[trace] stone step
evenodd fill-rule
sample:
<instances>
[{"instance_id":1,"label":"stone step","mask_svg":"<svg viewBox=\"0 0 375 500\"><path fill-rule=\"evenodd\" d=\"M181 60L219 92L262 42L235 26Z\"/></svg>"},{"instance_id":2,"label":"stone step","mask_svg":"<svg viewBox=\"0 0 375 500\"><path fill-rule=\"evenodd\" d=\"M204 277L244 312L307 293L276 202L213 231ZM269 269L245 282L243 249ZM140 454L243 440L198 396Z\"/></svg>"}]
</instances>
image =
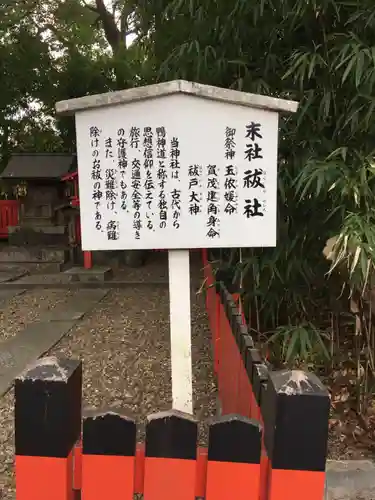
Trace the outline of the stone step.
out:
<instances>
[{"instance_id":1,"label":"stone step","mask_svg":"<svg viewBox=\"0 0 375 500\"><path fill-rule=\"evenodd\" d=\"M4 283L14 281L18 279L19 279L27 274L27 270L26 269L22 270L20 269L13 272L4 271L0 269L0 283Z\"/></svg>"},{"instance_id":2,"label":"stone step","mask_svg":"<svg viewBox=\"0 0 375 500\"><path fill-rule=\"evenodd\" d=\"M68 277L71 282L79 281L80 282L101 282L109 280L113 277L112 269L107 266L94 266L90 269L86 269L78 266L75 266L67 270L63 273Z\"/></svg>"},{"instance_id":3,"label":"stone step","mask_svg":"<svg viewBox=\"0 0 375 500\"><path fill-rule=\"evenodd\" d=\"M19 225L24 226L30 227L39 226L51 226L56 225L55 222L52 217L48 216L43 217L27 216L23 216L21 220Z\"/></svg>"},{"instance_id":4,"label":"stone step","mask_svg":"<svg viewBox=\"0 0 375 500\"><path fill-rule=\"evenodd\" d=\"M10 245L6 246L0 247L0 263L66 263L69 259L69 247L65 246L25 246L23 247Z\"/></svg>"},{"instance_id":5,"label":"stone step","mask_svg":"<svg viewBox=\"0 0 375 500\"><path fill-rule=\"evenodd\" d=\"M64 225L54 225L56 226L45 225L31 226L17 225L17 226L8 226L9 235L8 233L8 240L10 245L66 245L69 243L68 226Z\"/></svg>"}]
</instances>

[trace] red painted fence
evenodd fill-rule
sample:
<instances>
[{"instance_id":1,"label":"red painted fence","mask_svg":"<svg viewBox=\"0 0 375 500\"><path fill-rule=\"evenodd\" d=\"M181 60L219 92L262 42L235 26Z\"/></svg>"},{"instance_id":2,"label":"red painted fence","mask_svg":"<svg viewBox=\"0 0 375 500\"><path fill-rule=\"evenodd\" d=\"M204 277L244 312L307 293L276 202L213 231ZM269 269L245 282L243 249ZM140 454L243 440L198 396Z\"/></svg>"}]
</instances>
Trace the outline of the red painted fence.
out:
<instances>
[{"instance_id":1,"label":"red painted fence","mask_svg":"<svg viewBox=\"0 0 375 500\"><path fill-rule=\"evenodd\" d=\"M8 227L17 225L19 220L19 205L20 205L18 200L0 200L0 239L7 239L9 234Z\"/></svg>"},{"instance_id":2,"label":"red painted fence","mask_svg":"<svg viewBox=\"0 0 375 500\"><path fill-rule=\"evenodd\" d=\"M203 250L202 254L204 270L206 295L206 306L212 338L214 367L217 378L219 397L223 414L237 414L254 419L260 423L263 428L261 462L260 470L261 500L322 500L324 493L330 400L328 392L321 382L314 374L297 370L270 371L268 365L263 362L260 352L255 347L244 320L243 311L239 310L236 296L233 297L222 283L217 283L209 260L207 250Z\"/></svg>"},{"instance_id":3,"label":"red painted fence","mask_svg":"<svg viewBox=\"0 0 375 500\"><path fill-rule=\"evenodd\" d=\"M87 412L82 416L82 362L75 360L47 358L38 361L15 381L15 459L17 500L71 500L76 497L85 500L133 500L133 493L143 493L145 500L193 500L197 497L214 500L322 500L324 490L329 408L330 402L327 391L315 375L300 371L269 371L256 349L235 303L223 284L215 284L211 268L204 252L208 314L211 327L215 367L223 415L212 419L208 424L208 447L202 448L198 440L198 423L192 416L172 410L151 415L147 418L145 443L136 444L136 422L120 410L106 409Z\"/></svg>"}]
</instances>

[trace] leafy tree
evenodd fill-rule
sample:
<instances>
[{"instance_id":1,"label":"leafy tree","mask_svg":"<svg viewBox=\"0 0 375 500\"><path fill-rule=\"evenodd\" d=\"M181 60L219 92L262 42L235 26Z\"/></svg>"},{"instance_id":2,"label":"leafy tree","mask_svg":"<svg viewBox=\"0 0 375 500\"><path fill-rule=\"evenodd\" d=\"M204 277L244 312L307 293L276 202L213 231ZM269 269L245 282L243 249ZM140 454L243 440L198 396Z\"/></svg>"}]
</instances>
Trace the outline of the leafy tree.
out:
<instances>
[{"instance_id":1,"label":"leafy tree","mask_svg":"<svg viewBox=\"0 0 375 500\"><path fill-rule=\"evenodd\" d=\"M74 120L70 118L59 119L56 127L54 121L47 117L53 117L55 101L95 93L105 92L116 87L115 66L106 35L110 36L108 29L103 31L100 26L100 15L106 19L104 13L77 0L38 2L34 0L13 0L2 3L0 7L0 35L3 43L0 49L0 63L2 71L2 78L0 84L0 136L1 142L0 153L3 165L5 165L13 148L24 149L45 150L47 136L50 150L74 150ZM97 2L100 8L102 2Z\"/></svg>"}]
</instances>

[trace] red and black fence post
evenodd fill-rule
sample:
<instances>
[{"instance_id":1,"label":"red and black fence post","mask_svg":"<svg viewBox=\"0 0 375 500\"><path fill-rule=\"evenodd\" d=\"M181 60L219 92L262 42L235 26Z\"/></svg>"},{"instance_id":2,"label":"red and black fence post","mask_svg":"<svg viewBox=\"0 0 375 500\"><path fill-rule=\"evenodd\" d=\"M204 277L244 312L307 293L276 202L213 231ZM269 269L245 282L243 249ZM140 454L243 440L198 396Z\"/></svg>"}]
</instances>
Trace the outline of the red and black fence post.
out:
<instances>
[{"instance_id":1,"label":"red and black fence post","mask_svg":"<svg viewBox=\"0 0 375 500\"><path fill-rule=\"evenodd\" d=\"M47 357L39 360L16 379L15 384L15 454L16 494L17 500L73 500L73 452L76 441L79 439L81 430L81 403L82 365L80 361Z\"/></svg>"},{"instance_id":2,"label":"red and black fence post","mask_svg":"<svg viewBox=\"0 0 375 500\"><path fill-rule=\"evenodd\" d=\"M218 307L218 318L219 340L219 348L218 352L219 356L218 387L221 406L223 414L229 413L230 399L229 395L230 389L230 377L228 377L228 373L230 373L230 367L232 348L231 350L232 336L230 325L226 314L225 305L225 296L226 290L222 283L218 283L219 302Z\"/></svg>"},{"instance_id":3,"label":"red and black fence post","mask_svg":"<svg viewBox=\"0 0 375 500\"><path fill-rule=\"evenodd\" d=\"M148 415L146 429L145 458L144 491L144 500L194 500L196 488L197 456L197 440L198 430L197 421L190 415L174 410Z\"/></svg>"},{"instance_id":4,"label":"red and black fence post","mask_svg":"<svg viewBox=\"0 0 375 500\"><path fill-rule=\"evenodd\" d=\"M266 500L321 500L324 495L330 400L328 392L319 379L314 374L297 370L277 372L269 372L269 379L263 398L262 410L265 432L265 446L269 464L267 477Z\"/></svg>"},{"instance_id":5,"label":"red and black fence post","mask_svg":"<svg viewBox=\"0 0 375 500\"><path fill-rule=\"evenodd\" d=\"M251 391L250 389L250 394L249 392L250 401L250 412L249 416L252 418L259 418L259 411L258 402L256 398L255 390L254 385L254 376L255 368L257 365L262 363L261 355L259 350L255 348L251 348L247 350L246 364L246 368Z\"/></svg>"},{"instance_id":6,"label":"red and black fence post","mask_svg":"<svg viewBox=\"0 0 375 500\"><path fill-rule=\"evenodd\" d=\"M101 500L105 498L112 500L132 500L134 495L135 462L136 444L136 425L134 420L128 417L120 411L109 410L105 411L92 410L85 412L83 422L82 469L82 479L81 488L82 500Z\"/></svg>"},{"instance_id":7,"label":"red and black fence post","mask_svg":"<svg viewBox=\"0 0 375 500\"><path fill-rule=\"evenodd\" d=\"M238 500L259 499L260 473L261 427L256 421L236 415L226 415L213 420L209 428L209 439L206 488L205 500L227 500L232 498Z\"/></svg>"},{"instance_id":8,"label":"red and black fence post","mask_svg":"<svg viewBox=\"0 0 375 500\"><path fill-rule=\"evenodd\" d=\"M238 319L237 316L238 309L230 293L224 288L223 292L224 308L229 328L228 333L228 348L226 355L228 358L228 369L226 375L228 386L227 398L228 402L226 406L226 413L231 414L236 413L238 394L241 365L241 355L238 347L237 324Z\"/></svg>"},{"instance_id":9,"label":"red and black fence post","mask_svg":"<svg viewBox=\"0 0 375 500\"><path fill-rule=\"evenodd\" d=\"M269 373L266 364L262 363L255 363L253 366L253 373L252 371L254 396L256 407L257 415L256 417L264 428L264 423L262 409L264 405L265 392L268 384ZM261 450L260 473L260 487L261 491L260 500L268 500L266 495L267 491L267 484L269 463L266 448L265 450L264 432L262 436Z\"/></svg>"},{"instance_id":10,"label":"red and black fence post","mask_svg":"<svg viewBox=\"0 0 375 500\"><path fill-rule=\"evenodd\" d=\"M252 378L253 389L255 401L256 408L253 413L252 418L259 420L263 425L263 417L261 411L261 407L262 389L267 383L269 375L268 367L262 362L260 363L256 363L253 365Z\"/></svg>"},{"instance_id":11,"label":"red and black fence post","mask_svg":"<svg viewBox=\"0 0 375 500\"><path fill-rule=\"evenodd\" d=\"M251 337L248 334L246 326L242 324L237 326L237 342L239 347L240 357L240 372L238 384L238 393L236 411L239 415L250 417L251 397L252 389L251 382L248 375L246 366L247 364L247 358L249 354L249 350L254 348L254 344Z\"/></svg>"}]
</instances>

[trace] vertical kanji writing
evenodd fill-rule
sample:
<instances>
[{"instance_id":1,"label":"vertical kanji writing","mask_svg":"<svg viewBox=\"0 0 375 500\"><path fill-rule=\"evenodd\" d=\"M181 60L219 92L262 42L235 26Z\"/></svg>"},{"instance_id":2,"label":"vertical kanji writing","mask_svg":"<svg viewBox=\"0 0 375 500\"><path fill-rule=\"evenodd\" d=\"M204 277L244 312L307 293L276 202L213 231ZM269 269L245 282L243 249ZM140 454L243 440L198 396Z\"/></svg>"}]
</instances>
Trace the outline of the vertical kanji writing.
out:
<instances>
[{"instance_id":1,"label":"vertical kanji writing","mask_svg":"<svg viewBox=\"0 0 375 500\"><path fill-rule=\"evenodd\" d=\"M256 123L252 121L246 127L246 132L245 139L250 139L247 142L245 152L245 159L250 162L259 159L263 159L262 149L259 145L259 139L262 140L263 138L261 131L261 123Z\"/></svg>"},{"instance_id":2,"label":"vertical kanji writing","mask_svg":"<svg viewBox=\"0 0 375 500\"><path fill-rule=\"evenodd\" d=\"M260 210L262 209L262 205L257 198L252 198L254 199L245 199L244 214L247 218L259 216L264 216L264 213Z\"/></svg>"},{"instance_id":3,"label":"vertical kanji writing","mask_svg":"<svg viewBox=\"0 0 375 500\"><path fill-rule=\"evenodd\" d=\"M180 228L181 206L181 189L179 186L180 180L180 143L178 137L172 137L171 141L170 150L170 161L171 179L177 181L177 185L178 187L174 187L170 193L171 197L171 208L173 223L172 222L173 228L178 229Z\"/></svg>"},{"instance_id":4,"label":"vertical kanji writing","mask_svg":"<svg viewBox=\"0 0 375 500\"><path fill-rule=\"evenodd\" d=\"M179 140L177 137L173 137L171 141L170 156L170 163L171 175L172 179L179 179L180 177L180 155Z\"/></svg>"},{"instance_id":5,"label":"vertical kanji writing","mask_svg":"<svg viewBox=\"0 0 375 500\"><path fill-rule=\"evenodd\" d=\"M238 195L237 191L238 185L238 169L235 163L236 158L236 129L227 126L225 130L225 139L224 143L226 164L225 163L224 180L224 213L228 215L232 215L237 213L237 209Z\"/></svg>"},{"instance_id":6,"label":"vertical kanji writing","mask_svg":"<svg viewBox=\"0 0 375 500\"><path fill-rule=\"evenodd\" d=\"M165 190L167 181L166 158L166 131L164 126L156 127L156 159L158 163L157 178L157 182L160 189L159 194L158 201L159 221L159 225L160 229L164 229L167 227L168 211L168 207L166 199L166 192Z\"/></svg>"},{"instance_id":7,"label":"vertical kanji writing","mask_svg":"<svg viewBox=\"0 0 375 500\"><path fill-rule=\"evenodd\" d=\"M207 172L207 212L208 218L206 226L208 227L207 236L211 239L220 237L220 210L219 206L220 202L219 177L219 166L212 164L206 166Z\"/></svg>"},{"instance_id":8,"label":"vertical kanji writing","mask_svg":"<svg viewBox=\"0 0 375 500\"><path fill-rule=\"evenodd\" d=\"M130 148L135 149L139 149L140 139L140 128L138 127L132 126L130 129L129 137L130 141Z\"/></svg>"},{"instance_id":9,"label":"vertical kanji writing","mask_svg":"<svg viewBox=\"0 0 375 500\"><path fill-rule=\"evenodd\" d=\"M188 187L189 193L189 203L188 210L190 215L197 215L202 212L202 198L201 187L202 165L195 164L193 165L189 165L188 170L188 175L189 183Z\"/></svg>"},{"instance_id":10,"label":"vertical kanji writing","mask_svg":"<svg viewBox=\"0 0 375 500\"><path fill-rule=\"evenodd\" d=\"M127 184L126 179L128 167L127 146L127 141L125 137L126 132L123 128L119 128L117 132L117 167L119 172L120 178L119 184L120 190L120 198L121 204L120 206L121 210L127 211L128 207L128 199Z\"/></svg>"},{"instance_id":11,"label":"vertical kanji writing","mask_svg":"<svg viewBox=\"0 0 375 500\"><path fill-rule=\"evenodd\" d=\"M181 204L181 189L174 188L171 193L171 205L173 222L173 226L175 229L179 229L180 227Z\"/></svg>"},{"instance_id":12,"label":"vertical kanji writing","mask_svg":"<svg viewBox=\"0 0 375 500\"><path fill-rule=\"evenodd\" d=\"M103 179L102 174L102 168L100 156L100 144L101 130L96 126L89 126L89 133L92 158L91 178L93 182L92 199L94 203L94 217L96 230L101 231L102 229L102 220L101 203L103 195L102 186Z\"/></svg>"},{"instance_id":13,"label":"vertical kanji writing","mask_svg":"<svg viewBox=\"0 0 375 500\"><path fill-rule=\"evenodd\" d=\"M118 240L119 238L119 222L115 220L109 220L106 227L107 235L107 239L110 240Z\"/></svg>"},{"instance_id":14,"label":"vertical kanji writing","mask_svg":"<svg viewBox=\"0 0 375 500\"><path fill-rule=\"evenodd\" d=\"M152 206L154 198L154 193L155 187L153 177L153 133L151 127L144 127L143 135L144 159L145 180L144 185L145 193L145 197L146 213L145 215L147 220L146 227L150 230L154 230L153 215L153 208Z\"/></svg>"},{"instance_id":15,"label":"vertical kanji writing","mask_svg":"<svg viewBox=\"0 0 375 500\"><path fill-rule=\"evenodd\" d=\"M246 218L259 217L264 216L265 207L263 202L259 200L259 191L265 193L265 172L263 168L258 168L255 161L263 159L263 149L260 145L263 138L262 129L262 124L252 121L246 125L245 130L246 147L245 152L245 160L251 163L251 168L245 170L243 177L243 189L255 190L255 193L253 197L246 197L243 213Z\"/></svg>"},{"instance_id":16,"label":"vertical kanji writing","mask_svg":"<svg viewBox=\"0 0 375 500\"><path fill-rule=\"evenodd\" d=\"M141 214L141 204L142 198L140 190L141 184L141 171L140 173L141 163L138 158L134 158L132 161L131 180L132 196L131 194L132 202L132 207L134 211L133 218L133 228L135 231L135 239L140 240L140 232L142 227Z\"/></svg>"}]
</instances>

